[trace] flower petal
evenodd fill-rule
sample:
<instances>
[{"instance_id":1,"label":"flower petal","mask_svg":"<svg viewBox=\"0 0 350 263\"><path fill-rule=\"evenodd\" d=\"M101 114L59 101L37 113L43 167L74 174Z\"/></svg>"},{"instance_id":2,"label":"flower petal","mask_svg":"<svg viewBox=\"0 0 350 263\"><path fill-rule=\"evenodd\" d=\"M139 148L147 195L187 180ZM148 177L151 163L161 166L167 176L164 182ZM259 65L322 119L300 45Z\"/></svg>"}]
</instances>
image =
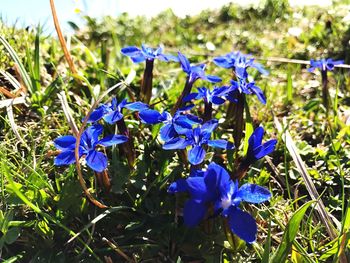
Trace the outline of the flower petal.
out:
<instances>
[{"instance_id":1,"label":"flower petal","mask_svg":"<svg viewBox=\"0 0 350 263\"><path fill-rule=\"evenodd\" d=\"M196 100L200 98L199 94L197 93L192 93L188 94L188 95L184 97L183 102L187 102L195 99Z\"/></svg>"},{"instance_id":2,"label":"flower petal","mask_svg":"<svg viewBox=\"0 0 350 263\"><path fill-rule=\"evenodd\" d=\"M214 119L213 119L209 121L208 121L202 125L201 129L201 133L207 133L211 134L218 125L218 120Z\"/></svg>"},{"instance_id":3,"label":"flower petal","mask_svg":"<svg viewBox=\"0 0 350 263\"><path fill-rule=\"evenodd\" d=\"M140 63L146 60L145 56L141 54L140 55L131 57L131 60L135 63Z\"/></svg>"},{"instance_id":4,"label":"flower petal","mask_svg":"<svg viewBox=\"0 0 350 263\"><path fill-rule=\"evenodd\" d=\"M165 143L162 148L166 150L183 149L185 149L190 143L190 141L183 139L185 138L178 137L170 140Z\"/></svg>"},{"instance_id":5,"label":"flower petal","mask_svg":"<svg viewBox=\"0 0 350 263\"><path fill-rule=\"evenodd\" d=\"M97 172L101 172L107 168L107 157L102 153L94 150L90 150L92 151L89 151L86 157L86 162L88 166L92 169Z\"/></svg>"},{"instance_id":6,"label":"flower petal","mask_svg":"<svg viewBox=\"0 0 350 263\"><path fill-rule=\"evenodd\" d=\"M75 163L75 154L74 150L69 150L71 151L64 151L57 155L54 160L54 165L59 166L64 165L68 165L74 163Z\"/></svg>"},{"instance_id":7,"label":"flower petal","mask_svg":"<svg viewBox=\"0 0 350 263\"><path fill-rule=\"evenodd\" d=\"M209 146L223 149L234 149L234 144L231 142L224 140L209 140L208 143Z\"/></svg>"},{"instance_id":8,"label":"flower petal","mask_svg":"<svg viewBox=\"0 0 350 263\"><path fill-rule=\"evenodd\" d=\"M105 115L103 118L107 123L112 124L122 119L123 118L123 114L117 110L113 111Z\"/></svg>"},{"instance_id":9,"label":"flower petal","mask_svg":"<svg viewBox=\"0 0 350 263\"><path fill-rule=\"evenodd\" d=\"M74 136L70 135L65 135L67 136L61 136L54 140L54 144L56 148L63 151L71 149L75 149L76 139Z\"/></svg>"},{"instance_id":10,"label":"flower petal","mask_svg":"<svg viewBox=\"0 0 350 263\"><path fill-rule=\"evenodd\" d=\"M239 197L246 202L255 203L257 204L268 200L271 198L271 194L269 190L265 188L255 184L250 184L249 183L242 185L239 189L237 195Z\"/></svg>"},{"instance_id":11,"label":"flower petal","mask_svg":"<svg viewBox=\"0 0 350 263\"><path fill-rule=\"evenodd\" d=\"M251 67L255 68L262 74L266 76L269 75L269 71L268 71L259 63L254 62L251 66Z\"/></svg>"},{"instance_id":12,"label":"flower petal","mask_svg":"<svg viewBox=\"0 0 350 263\"><path fill-rule=\"evenodd\" d=\"M146 104L141 102L134 102L132 103L127 103L124 107L130 110L135 111L139 111L144 110L149 108L150 107Z\"/></svg>"},{"instance_id":13,"label":"flower petal","mask_svg":"<svg viewBox=\"0 0 350 263\"><path fill-rule=\"evenodd\" d=\"M213 104L218 105L222 105L225 101L224 99L217 96L212 96L211 101Z\"/></svg>"},{"instance_id":14,"label":"flower petal","mask_svg":"<svg viewBox=\"0 0 350 263\"><path fill-rule=\"evenodd\" d=\"M178 135L174 128L172 124L170 123L171 124L167 124L161 127L160 132L160 136L162 140L166 142L170 140L176 136Z\"/></svg>"},{"instance_id":15,"label":"flower petal","mask_svg":"<svg viewBox=\"0 0 350 263\"><path fill-rule=\"evenodd\" d=\"M178 57L182 68L185 73L190 74L191 70L191 68L189 60L180 52L178 52Z\"/></svg>"},{"instance_id":16,"label":"flower petal","mask_svg":"<svg viewBox=\"0 0 350 263\"><path fill-rule=\"evenodd\" d=\"M196 165L202 163L205 157L206 152L205 151L201 146L194 146L193 148L188 151L188 159L191 164Z\"/></svg>"},{"instance_id":17,"label":"flower petal","mask_svg":"<svg viewBox=\"0 0 350 263\"><path fill-rule=\"evenodd\" d=\"M204 218L207 212L207 206L204 204L200 202L196 202L195 200L190 199L185 203L183 212L184 214L184 222L187 226L192 227L194 227L198 225Z\"/></svg>"},{"instance_id":18,"label":"flower petal","mask_svg":"<svg viewBox=\"0 0 350 263\"><path fill-rule=\"evenodd\" d=\"M125 47L121 49L121 53L124 55L131 57L137 56L141 54L141 50L135 46L127 46L129 47Z\"/></svg>"},{"instance_id":19,"label":"flower petal","mask_svg":"<svg viewBox=\"0 0 350 263\"><path fill-rule=\"evenodd\" d=\"M254 85L253 84L250 88L254 94L258 97L259 101L265 105L266 103L266 98L264 94L260 88Z\"/></svg>"},{"instance_id":20,"label":"flower petal","mask_svg":"<svg viewBox=\"0 0 350 263\"><path fill-rule=\"evenodd\" d=\"M257 159L260 159L265 156L269 154L274 151L277 141L276 139L273 139L266 142L262 145L257 153L256 154L254 149L255 158Z\"/></svg>"},{"instance_id":21,"label":"flower petal","mask_svg":"<svg viewBox=\"0 0 350 263\"><path fill-rule=\"evenodd\" d=\"M109 135L99 141L97 144L107 147L114 145L123 143L127 141L128 141L128 137L123 135Z\"/></svg>"},{"instance_id":22,"label":"flower petal","mask_svg":"<svg viewBox=\"0 0 350 263\"><path fill-rule=\"evenodd\" d=\"M188 187L187 182L185 179L180 179L175 182L174 182L170 185L168 189L168 193L172 194L182 192L186 192L188 191Z\"/></svg>"},{"instance_id":23,"label":"flower petal","mask_svg":"<svg viewBox=\"0 0 350 263\"><path fill-rule=\"evenodd\" d=\"M230 177L227 171L221 166L213 162L211 163L210 163L207 169L207 171L205 175L205 182L208 187L209 188L214 192L218 192L218 188L220 190L219 192L221 193L227 189L227 185L228 185L230 181Z\"/></svg>"},{"instance_id":24,"label":"flower petal","mask_svg":"<svg viewBox=\"0 0 350 263\"><path fill-rule=\"evenodd\" d=\"M98 137L102 134L103 130L103 126L99 124L95 124L87 128L83 133L81 137L81 140L80 145L81 145L88 149L94 147L97 141L98 141Z\"/></svg>"},{"instance_id":25,"label":"flower petal","mask_svg":"<svg viewBox=\"0 0 350 263\"><path fill-rule=\"evenodd\" d=\"M190 194L192 199L197 200L195 201L209 202L214 200L210 200L211 194L212 193L208 192L207 187L205 182L204 177L200 177L192 176L193 177L188 177L186 180L187 186L187 190Z\"/></svg>"},{"instance_id":26,"label":"flower petal","mask_svg":"<svg viewBox=\"0 0 350 263\"><path fill-rule=\"evenodd\" d=\"M225 57L227 56L221 56L219 57L215 57L213 60L213 61L217 66L225 68L233 68L234 66L234 61L230 61L230 60Z\"/></svg>"},{"instance_id":27,"label":"flower petal","mask_svg":"<svg viewBox=\"0 0 350 263\"><path fill-rule=\"evenodd\" d=\"M211 75L206 75L206 80L210 81L208 82L217 83L222 81L222 79L220 77Z\"/></svg>"},{"instance_id":28,"label":"flower petal","mask_svg":"<svg viewBox=\"0 0 350 263\"><path fill-rule=\"evenodd\" d=\"M249 145L249 152L258 147L261 145L264 132L264 131L263 127L259 126L260 127L256 128L250 137L248 141Z\"/></svg>"},{"instance_id":29,"label":"flower petal","mask_svg":"<svg viewBox=\"0 0 350 263\"><path fill-rule=\"evenodd\" d=\"M229 219L229 224L232 231L235 234L240 238L248 243L252 243L256 240L257 228L256 222L254 218L248 213L243 211L238 208L232 206L228 213Z\"/></svg>"},{"instance_id":30,"label":"flower petal","mask_svg":"<svg viewBox=\"0 0 350 263\"><path fill-rule=\"evenodd\" d=\"M158 111L150 109L145 109L147 110L142 110L139 114L139 116L142 122L148 124L154 124L159 123L161 122L163 117L162 116Z\"/></svg>"},{"instance_id":31,"label":"flower petal","mask_svg":"<svg viewBox=\"0 0 350 263\"><path fill-rule=\"evenodd\" d=\"M169 54L160 54L156 57L159 59L166 62L170 61L179 62L179 58L176 56Z\"/></svg>"},{"instance_id":32,"label":"flower petal","mask_svg":"<svg viewBox=\"0 0 350 263\"><path fill-rule=\"evenodd\" d=\"M88 123L93 122L95 122L101 119L105 113L106 111L106 107L105 105L101 105L92 112L88 120Z\"/></svg>"}]
</instances>

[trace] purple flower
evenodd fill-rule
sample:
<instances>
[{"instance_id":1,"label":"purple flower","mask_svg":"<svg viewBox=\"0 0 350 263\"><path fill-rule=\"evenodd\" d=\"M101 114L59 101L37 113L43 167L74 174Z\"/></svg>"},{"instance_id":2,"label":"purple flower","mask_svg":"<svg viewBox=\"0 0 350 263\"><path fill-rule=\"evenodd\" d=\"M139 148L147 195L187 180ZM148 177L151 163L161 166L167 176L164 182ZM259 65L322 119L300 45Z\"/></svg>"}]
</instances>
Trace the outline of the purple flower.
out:
<instances>
[{"instance_id":1,"label":"purple flower","mask_svg":"<svg viewBox=\"0 0 350 263\"><path fill-rule=\"evenodd\" d=\"M251 82L249 83L245 81L247 80L240 79L238 82L236 81L231 80L231 82L232 86L230 87L231 91L228 97L229 100L234 101L234 93L238 91L239 93L250 94L255 94L258 98L261 103L266 104L266 98L264 94L261 89L257 86L256 87L255 82Z\"/></svg>"},{"instance_id":2,"label":"purple flower","mask_svg":"<svg viewBox=\"0 0 350 263\"><path fill-rule=\"evenodd\" d=\"M206 154L206 152L203 146L206 145L213 147L224 149L234 149L233 143L221 139L217 140L210 140L211 135L214 130L218 125L218 121L214 119L207 122L202 125L191 130L186 133L184 138L182 137L176 137L168 141L163 145L163 149L167 150L180 149L184 149L188 146L191 146L191 148L188 152L188 159L191 164L195 165L199 164L203 162Z\"/></svg>"},{"instance_id":3,"label":"purple flower","mask_svg":"<svg viewBox=\"0 0 350 263\"><path fill-rule=\"evenodd\" d=\"M277 141L276 139L272 139L264 143L262 143L262 142L264 131L263 127L259 126L261 127L256 128L250 137L248 142L249 144L246 159L250 163L252 163L257 160L260 159L274 151Z\"/></svg>"},{"instance_id":4,"label":"purple flower","mask_svg":"<svg viewBox=\"0 0 350 263\"><path fill-rule=\"evenodd\" d=\"M163 48L159 46L158 48L152 48L142 44L141 49L138 48L134 46L129 46L121 49L121 53L124 55L129 56L134 63L139 63L144 61L147 60L153 61L154 59L158 59L165 62L172 61L178 62L179 60L176 56L163 54Z\"/></svg>"},{"instance_id":5,"label":"purple flower","mask_svg":"<svg viewBox=\"0 0 350 263\"><path fill-rule=\"evenodd\" d=\"M330 58L328 59L315 60L311 59L310 62L310 67L308 70L309 72L313 72L316 68L318 68L322 71L331 71L334 69L335 65L339 65L344 63L344 61L342 60L334 61Z\"/></svg>"},{"instance_id":6,"label":"purple flower","mask_svg":"<svg viewBox=\"0 0 350 263\"><path fill-rule=\"evenodd\" d=\"M86 155L85 157L87 165L92 169L97 172L101 172L107 168L107 157L102 153L95 150L95 148L99 145L106 147L126 142L129 139L123 135L110 135L100 140L97 138L102 134L103 130L102 125L97 124L89 127L84 131L81 137L79 148L79 158L84 155ZM53 163L58 166L71 164L75 162L75 154L76 138L70 134L66 136L62 136L58 138L54 141L55 147L61 151L61 153L57 155Z\"/></svg>"},{"instance_id":7,"label":"purple flower","mask_svg":"<svg viewBox=\"0 0 350 263\"><path fill-rule=\"evenodd\" d=\"M223 56L215 57L212 61L217 65L221 67L234 69L237 76L242 79L246 79L248 75L247 70L248 67L252 67L257 69L260 73L264 75L268 75L270 73L266 70L265 70L263 66L259 63L254 62L254 58L251 58L250 55L246 55L240 52L232 52Z\"/></svg>"},{"instance_id":8,"label":"purple flower","mask_svg":"<svg viewBox=\"0 0 350 263\"><path fill-rule=\"evenodd\" d=\"M191 66L189 60L180 52L178 52L178 56L180 61L181 66L183 70L188 76L189 77L188 81L193 84L197 79L202 79L214 83L221 82L221 78L216 76L208 75L205 74L205 64L195 65L197 66Z\"/></svg>"},{"instance_id":9,"label":"purple flower","mask_svg":"<svg viewBox=\"0 0 350 263\"><path fill-rule=\"evenodd\" d=\"M103 104L94 110L91 114L89 118L88 122L95 122L103 118L107 123L112 124L118 121L123 118L122 109L125 108L135 111L140 111L146 109L148 109L148 105L141 102L127 103L126 99L122 100L118 105L117 98L113 98L111 102L107 104Z\"/></svg>"},{"instance_id":10,"label":"purple flower","mask_svg":"<svg viewBox=\"0 0 350 263\"><path fill-rule=\"evenodd\" d=\"M199 176L192 176L185 179L178 180L170 185L168 189L168 193L176 193L185 192L190 194L190 199L184 204L184 222L188 227L193 227L199 224L207 215L210 204L214 204L214 214L220 214L228 219L229 225L232 232L245 241L251 243L256 240L257 226L254 218L248 213L240 209L239 206L242 201L257 204L271 199L271 194L266 188L253 184L245 184L238 188L238 181L233 182L226 170L222 167L214 163L210 163L207 170Z\"/></svg>"},{"instance_id":11,"label":"purple flower","mask_svg":"<svg viewBox=\"0 0 350 263\"><path fill-rule=\"evenodd\" d=\"M202 99L206 102L204 103L209 103L209 102L216 105L220 105L224 103L226 99L226 98L231 90L230 87L226 86L221 86L223 87L214 87L212 91L204 87L197 88L198 92L196 93L191 93L184 98L184 102L187 102L193 100L197 100Z\"/></svg>"},{"instance_id":12,"label":"purple flower","mask_svg":"<svg viewBox=\"0 0 350 263\"><path fill-rule=\"evenodd\" d=\"M192 108L195 105L191 105L179 110L172 117L169 112L165 111L163 113L159 113L158 111L150 109L140 111L139 116L142 122L147 124L151 124L164 123L160 130L160 136L162 140L166 142L173 138L191 131L194 124L198 124L202 122L202 120L196 116L191 114L182 114Z\"/></svg>"}]
</instances>

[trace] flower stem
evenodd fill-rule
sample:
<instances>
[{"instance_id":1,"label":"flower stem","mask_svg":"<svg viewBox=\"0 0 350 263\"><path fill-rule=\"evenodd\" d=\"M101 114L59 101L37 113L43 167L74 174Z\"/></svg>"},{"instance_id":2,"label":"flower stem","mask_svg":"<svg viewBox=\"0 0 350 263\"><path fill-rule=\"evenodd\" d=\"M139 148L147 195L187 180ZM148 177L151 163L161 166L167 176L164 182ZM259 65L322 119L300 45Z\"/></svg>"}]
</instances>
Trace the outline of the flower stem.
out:
<instances>
[{"instance_id":1,"label":"flower stem","mask_svg":"<svg viewBox=\"0 0 350 263\"><path fill-rule=\"evenodd\" d=\"M205 101L204 115L203 120L204 123L210 120L211 120L212 116L212 103L210 102Z\"/></svg>"},{"instance_id":2,"label":"flower stem","mask_svg":"<svg viewBox=\"0 0 350 263\"><path fill-rule=\"evenodd\" d=\"M327 74L327 70L321 70L322 82L322 96L323 104L326 110L326 114L328 117L329 109L329 102L330 104L329 98L328 81Z\"/></svg>"},{"instance_id":3,"label":"flower stem","mask_svg":"<svg viewBox=\"0 0 350 263\"><path fill-rule=\"evenodd\" d=\"M171 114L174 115L177 110L182 106L182 102L184 98L185 97L189 94L190 94L193 84L192 80L190 83L189 78L190 77L187 77L185 85L181 95L180 96L174 106L171 111Z\"/></svg>"},{"instance_id":4,"label":"flower stem","mask_svg":"<svg viewBox=\"0 0 350 263\"><path fill-rule=\"evenodd\" d=\"M146 103L149 104L152 94L152 88L153 74L154 60L146 60L146 66L144 72L142 81L141 86L141 100Z\"/></svg>"},{"instance_id":5,"label":"flower stem","mask_svg":"<svg viewBox=\"0 0 350 263\"><path fill-rule=\"evenodd\" d=\"M120 145L120 148L122 152L126 155L130 169L134 169L135 157L135 151L132 137L128 130L124 120L124 118L123 118L118 121L117 122L117 126L120 134L124 135L128 137L128 141Z\"/></svg>"},{"instance_id":6,"label":"flower stem","mask_svg":"<svg viewBox=\"0 0 350 263\"><path fill-rule=\"evenodd\" d=\"M236 104L234 104L235 108L234 115L234 123L233 127L234 131L234 141L236 150L238 150L240 145L241 140L243 136L244 122L244 115L245 95L242 93L238 93L237 96L237 100L238 100Z\"/></svg>"}]
</instances>

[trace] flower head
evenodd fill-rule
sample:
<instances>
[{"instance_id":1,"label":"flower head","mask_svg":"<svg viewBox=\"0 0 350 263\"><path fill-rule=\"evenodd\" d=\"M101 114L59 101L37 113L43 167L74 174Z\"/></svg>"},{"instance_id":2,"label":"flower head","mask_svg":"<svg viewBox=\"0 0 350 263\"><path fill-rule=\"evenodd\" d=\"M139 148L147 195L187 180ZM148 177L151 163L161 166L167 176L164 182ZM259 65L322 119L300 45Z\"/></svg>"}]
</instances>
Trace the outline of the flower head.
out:
<instances>
[{"instance_id":1,"label":"flower head","mask_svg":"<svg viewBox=\"0 0 350 263\"><path fill-rule=\"evenodd\" d=\"M158 111L150 109L140 111L139 116L143 123L151 124L164 123L160 130L160 136L162 140L166 142L173 138L178 136L182 134L185 134L191 130L194 124L198 124L202 122L202 120L196 116L191 114L182 114L192 108L195 105L190 105L186 107L179 110L172 117L169 112L165 111L163 113L159 113Z\"/></svg>"},{"instance_id":2,"label":"flower head","mask_svg":"<svg viewBox=\"0 0 350 263\"><path fill-rule=\"evenodd\" d=\"M266 104L266 98L264 94L261 89L257 86L256 87L255 82L251 82L249 83L245 80L244 79L240 79L238 82L236 81L231 80L231 84L232 84L231 88L231 92L229 95L229 97L233 97L235 91L236 92L237 91L241 93L248 94L255 94L258 98L261 103ZM233 100L233 98L229 99L232 100Z\"/></svg>"},{"instance_id":3,"label":"flower head","mask_svg":"<svg viewBox=\"0 0 350 263\"><path fill-rule=\"evenodd\" d=\"M195 65L197 66L191 66L189 60L180 52L178 52L178 55L181 66L184 72L189 76L189 80L188 81L193 84L197 79L202 79L214 83L221 82L221 78L216 76L209 75L205 75L205 64Z\"/></svg>"},{"instance_id":4,"label":"flower head","mask_svg":"<svg viewBox=\"0 0 350 263\"><path fill-rule=\"evenodd\" d=\"M158 59L165 62L172 61L178 62L179 60L176 56L163 54L163 48L159 46L158 48L152 48L142 44L141 49L138 48L134 46L129 46L121 49L121 53L124 55L129 56L134 63L138 63L142 62L146 60L153 61L154 59Z\"/></svg>"},{"instance_id":5,"label":"flower head","mask_svg":"<svg viewBox=\"0 0 350 263\"><path fill-rule=\"evenodd\" d=\"M246 159L249 163L252 163L257 160L260 159L274 151L277 141L276 139L272 139L264 143L262 143L262 139L263 137L264 131L263 127L259 126L261 127L256 128L250 137L248 142L249 144Z\"/></svg>"},{"instance_id":6,"label":"flower head","mask_svg":"<svg viewBox=\"0 0 350 263\"><path fill-rule=\"evenodd\" d=\"M259 63L254 62L254 58L251 58L250 55L246 55L240 52L232 52L223 56L215 57L213 60L214 63L220 67L229 68L235 69L235 72L238 77L242 79L246 79L248 75L247 70L248 67L252 67L257 69L260 73L264 75L268 75L268 71L264 69L264 67Z\"/></svg>"},{"instance_id":7,"label":"flower head","mask_svg":"<svg viewBox=\"0 0 350 263\"><path fill-rule=\"evenodd\" d=\"M216 105L220 105L224 103L226 98L231 90L230 87L226 86L221 86L223 87L214 87L212 91L204 87L197 88L199 92L195 93L191 93L184 98L184 102L186 102L190 101L194 99L195 100L203 99L206 103L211 103Z\"/></svg>"},{"instance_id":8,"label":"flower head","mask_svg":"<svg viewBox=\"0 0 350 263\"><path fill-rule=\"evenodd\" d=\"M308 70L309 72L313 72L316 68L318 68L322 71L331 71L334 69L335 65L343 64L345 62L342 60L334 61L330 58L328 59L315 60L311 59L310 62L310 67Z\"/></svg>"},{"instance_id":9,"label":"flower head","mask_svg":"<svg viewBox=\"0 0 350 263\"><path fill-rule=\"evenodd\" d=\"M233 149L234 147L233 143L221 139L217 140L210 140L211 135L214 130L218 125L218 120L213 119L187 132L184 137L176 137L168 141L163 145L163 149L167 150L178 149L184 149L188 146L192 147L188 153L188 159L191 164L195 165L199 164L203 162L206 154L206 152L203 146L206 145L213 147L224 149Z\"/></svg>"},{"instance_id":10,"label":"flower head","mask_svg":"<svg viewBox=\"0 0 350 263\"><path fill-rule=\"evenodd\" d=\"M113 98L111 102L107 104L103 104L94 110L91 114L89 118L88 122L95 122L103 118L107 123L112 124L118 121L123 118L122 109L125 108L135 111L140 111L146 109L148 109L148 105L141 102L127 103L126 99L122 100L119 104L116 98Z\"/></svg>"},{"instance_id":11,"label":"flower head","mask_svg":"<svg viewBox=\"0 0 350 263\"><path fill-rule=\"evenodd\" d=\"M102 153L95 150L98 145L106 147L126 142L129 139L123 135L110 135L100 140L97 138L102 134L103 130L102 125L96 124L87 128L82 134L79 147L79 158L84 155L86 160L87 165L92 169L97 172L101 172L107 168L107 157ZM53 163L58 166L71 164L76 162L75 157L76 138L70 134L66 136L62 136L58 138L54 141L55 147L61 151L61 153L57 155Z\"/></svg>"},{"instance_id":12,"label":"flower head","mask_svg":"<svg viewBox=\"0 0 350 263\"><path fill-rule=\"evenodd\" d=\"M233 182L225 169L215 163L211 163L206 171L200 176L193 176L186 179L181 179L171 184L167 191L170 193L186 192L190 194L190 199L185 203L184 210L184 221L186 225L193 227L197 225L206 217L210 204L214 204L214 213L228 218L230 229L239 237L249 243L254 242L256 238L257 228L255 220L250 214L241 210L239 206L242 201L258 204L270 199L271 193L266 189L254 184L244 184L239 189L237 181Z\"/></svg>"}]
</instances>

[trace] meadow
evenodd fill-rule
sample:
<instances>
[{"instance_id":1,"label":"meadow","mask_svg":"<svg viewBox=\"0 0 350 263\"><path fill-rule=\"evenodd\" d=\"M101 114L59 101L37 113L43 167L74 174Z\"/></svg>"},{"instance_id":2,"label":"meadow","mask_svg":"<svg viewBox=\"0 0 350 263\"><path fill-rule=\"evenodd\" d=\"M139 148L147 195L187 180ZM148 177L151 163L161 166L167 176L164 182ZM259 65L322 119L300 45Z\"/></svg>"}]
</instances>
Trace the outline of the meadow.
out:
<instances>
[{"instance_id":1,"label":"meadow","mask_svg":"<svg viewBox=\"0 0 350 263\"><path fill-rule=\"evenodd\" d=\"M85 27L70 23L73 33L57 37L44 34L45 24L23 29L0 22L0 262L275 262L342 262L350 262L350 77L350 6L344 1L337 1L329 8L291 8L287 1L268 0L257 7L241 7L233 4L184 18L176 17L169 9L152 18L121 16L100 18L84 17Z\"/></svg>"}]
</instances>

